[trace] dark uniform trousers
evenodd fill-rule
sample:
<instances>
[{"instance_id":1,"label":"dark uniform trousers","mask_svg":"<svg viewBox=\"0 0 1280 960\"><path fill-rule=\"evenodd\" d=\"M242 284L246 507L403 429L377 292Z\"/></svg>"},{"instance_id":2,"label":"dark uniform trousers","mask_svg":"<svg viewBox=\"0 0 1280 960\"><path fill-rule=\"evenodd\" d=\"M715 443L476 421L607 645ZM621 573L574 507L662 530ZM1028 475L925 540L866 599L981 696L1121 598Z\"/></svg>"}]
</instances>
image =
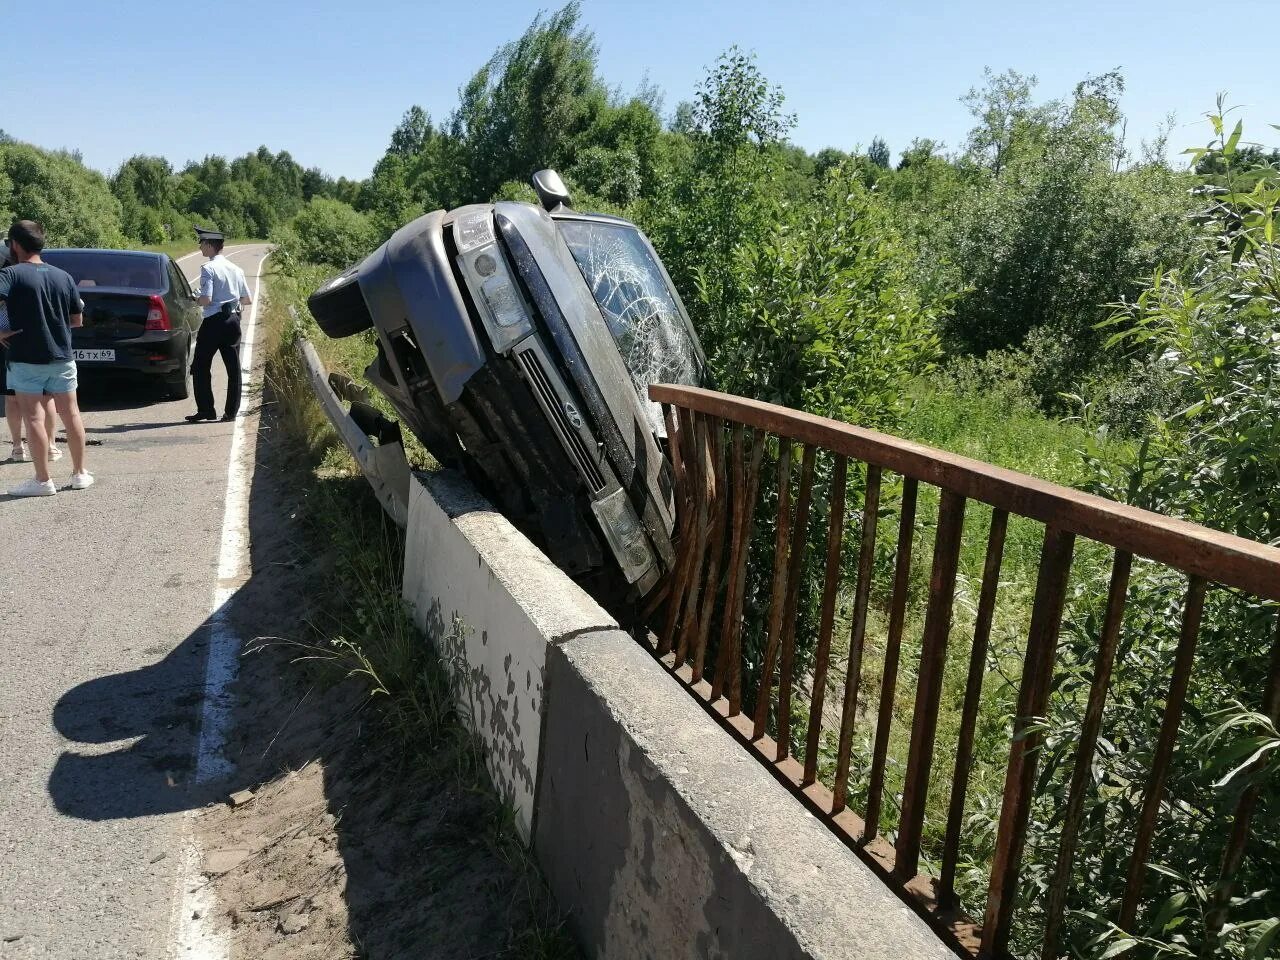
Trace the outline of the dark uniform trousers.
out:
<instances>
[{"instance_id":1,"label":"dark uniform trousers","mask_svg":"<svg viewBox=\"0 0 1280 960\"><path fill-rule=\"evenodd\" d=\"M211 384L211 367L215 353L220 354L226 369L228 382L225 415L232 418L238 413L241 395L241 369L238 351L241 336L240 313L237 304L234 310L226 309L203 319L197 335L192 367L193 384L198 412L209 416L217 415Z\"/></svg>"}]
</instances>

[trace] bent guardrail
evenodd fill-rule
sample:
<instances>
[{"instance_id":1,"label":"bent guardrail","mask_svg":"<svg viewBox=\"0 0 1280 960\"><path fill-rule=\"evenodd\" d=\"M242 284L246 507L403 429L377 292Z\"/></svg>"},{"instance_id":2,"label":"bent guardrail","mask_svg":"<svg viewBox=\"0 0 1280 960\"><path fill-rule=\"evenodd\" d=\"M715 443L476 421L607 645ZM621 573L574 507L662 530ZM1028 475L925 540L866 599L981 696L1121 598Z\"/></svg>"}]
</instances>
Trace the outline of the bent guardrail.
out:
<instances>
[{"instance_id":1,"label":"bent guardrail","mask_svg":"<svg viewBox=\"0 0 1280 960\"><path fill-rule=\"evenodd\" d=\"M410 470L403 445L397 437L394 442L374 443L345 407L330 383L330 376L311 343L306 338L299 338L297 349L314 392L325 414L357 462L383 508L402 530L407 525L410 479Z\"/></svg>"}]
</instances>

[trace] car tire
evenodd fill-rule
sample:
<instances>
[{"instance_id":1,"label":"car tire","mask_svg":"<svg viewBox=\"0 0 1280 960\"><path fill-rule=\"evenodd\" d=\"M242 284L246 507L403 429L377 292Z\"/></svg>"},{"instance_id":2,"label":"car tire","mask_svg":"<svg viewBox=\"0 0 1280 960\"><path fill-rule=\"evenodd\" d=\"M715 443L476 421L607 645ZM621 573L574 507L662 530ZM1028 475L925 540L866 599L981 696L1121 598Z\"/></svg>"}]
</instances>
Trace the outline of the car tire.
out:
<instances>
[{"instance_id":1,"label":"car tire","mask_svg":"<svg viewBox=\"0 0 1280 960\"><path fill-rule=\"evenodd\" d=\"M353 267L322 284L307 300L308 308L323 332L331 338L346 338L373 327L373 319L364 300L358 281L358 267Z\"/></svg>"},{"instance_id":2,"label":"car tire","mask_svg":"<svg viewBox=\"0 0 1280 960\"><path fill-rule=\"evenodd\" d=\"M190 362L188 353L184 351L180 360L179 368L165 378L165 385L170 400L185 400L190 397L192 388Z\"/></svg>"}]
</instances>

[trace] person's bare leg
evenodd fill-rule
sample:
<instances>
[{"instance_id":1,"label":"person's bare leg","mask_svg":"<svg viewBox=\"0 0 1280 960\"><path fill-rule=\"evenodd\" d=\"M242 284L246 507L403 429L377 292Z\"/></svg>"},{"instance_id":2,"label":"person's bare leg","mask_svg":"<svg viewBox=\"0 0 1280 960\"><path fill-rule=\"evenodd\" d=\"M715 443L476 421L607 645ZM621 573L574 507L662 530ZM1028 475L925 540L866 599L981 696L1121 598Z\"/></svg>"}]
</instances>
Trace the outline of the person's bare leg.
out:
<instances>
[{"instance_id":1,"label":"person's bare leg","mask_svg":"<svg viewBox=\"0 0 1280 960\"><path fill-rule=\"evenodd\" d=\"M46 433L51 450L56 442L56 422L54 408L53 404L48 404L46 411L45 421Z\"/></svg>"},{"instance_id":2,"label":"person's bare leg","mask_svg":"<svg viewBox=\"0 0 1280 960\"><path fill-rule=\"evenodd\" d=\"M51 398L42 395L19 394L15 395L21 406L29 447L37 479L41 482L48 482L50 478L48 459L48 437L45 430L46 406L51 402Z\"/></svg>"},{"instance_id":3,"label":"person's bare leg","mask_svg":"<svg viewBox=\"0 0 1280 960\"><path fill-rule=\"evenodd\" d=\"M74 473L85 473L86 434L79 409L76 390L63 394L56 394L51 398L52 402L49 409L49 417L52 421L54 406L59 416L66 432L68 448L71 454Z\"/></svg>"},{"instance_id":4,"label":"person's bare leg","mask_svg":"<svg viewBox=\"0 0 1280 960\"><path fill-rule=\"evenodd\" d=\"M5 408L5 414L9 432L11 437L11 443L14 448L20 449L22 441L22 417L21 408L15 395L11 397L6 397Z\"/></svg>"}]
</instances>

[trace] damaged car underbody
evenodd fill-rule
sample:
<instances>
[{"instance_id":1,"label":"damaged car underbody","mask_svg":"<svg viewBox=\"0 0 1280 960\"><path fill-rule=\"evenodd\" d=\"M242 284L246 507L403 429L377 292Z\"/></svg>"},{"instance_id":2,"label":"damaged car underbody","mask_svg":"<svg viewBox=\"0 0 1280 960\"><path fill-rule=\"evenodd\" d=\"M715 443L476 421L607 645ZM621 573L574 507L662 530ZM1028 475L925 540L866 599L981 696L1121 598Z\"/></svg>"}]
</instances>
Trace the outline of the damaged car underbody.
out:
<instances>
[{"instance_id":1,"label":"damaged car underbody","mask_svg":"<svg viewBox=\"0 0 1280 960\"><path fill-rule=\"evenodd\" d=\"M674 501L662 411L646 397L649 383L704 384L707 366L688 316L657 254L642 233L625 219L573 210L559 176L544 170L533 178L542 205L504 201L430 213L404 226L365 260L322 285L307 302L321 329L334 338L375 330L379 354L364 374L441 465L464 469L490 499L565 571L610 600L635 600L649 593L673 564ZM359 435L387 428L366 423L358 430L337 424L355 453ZM374 457L357 454L372 483ZM325 404L332 420L341 410Z\"/></svg>"}]
</instances>

